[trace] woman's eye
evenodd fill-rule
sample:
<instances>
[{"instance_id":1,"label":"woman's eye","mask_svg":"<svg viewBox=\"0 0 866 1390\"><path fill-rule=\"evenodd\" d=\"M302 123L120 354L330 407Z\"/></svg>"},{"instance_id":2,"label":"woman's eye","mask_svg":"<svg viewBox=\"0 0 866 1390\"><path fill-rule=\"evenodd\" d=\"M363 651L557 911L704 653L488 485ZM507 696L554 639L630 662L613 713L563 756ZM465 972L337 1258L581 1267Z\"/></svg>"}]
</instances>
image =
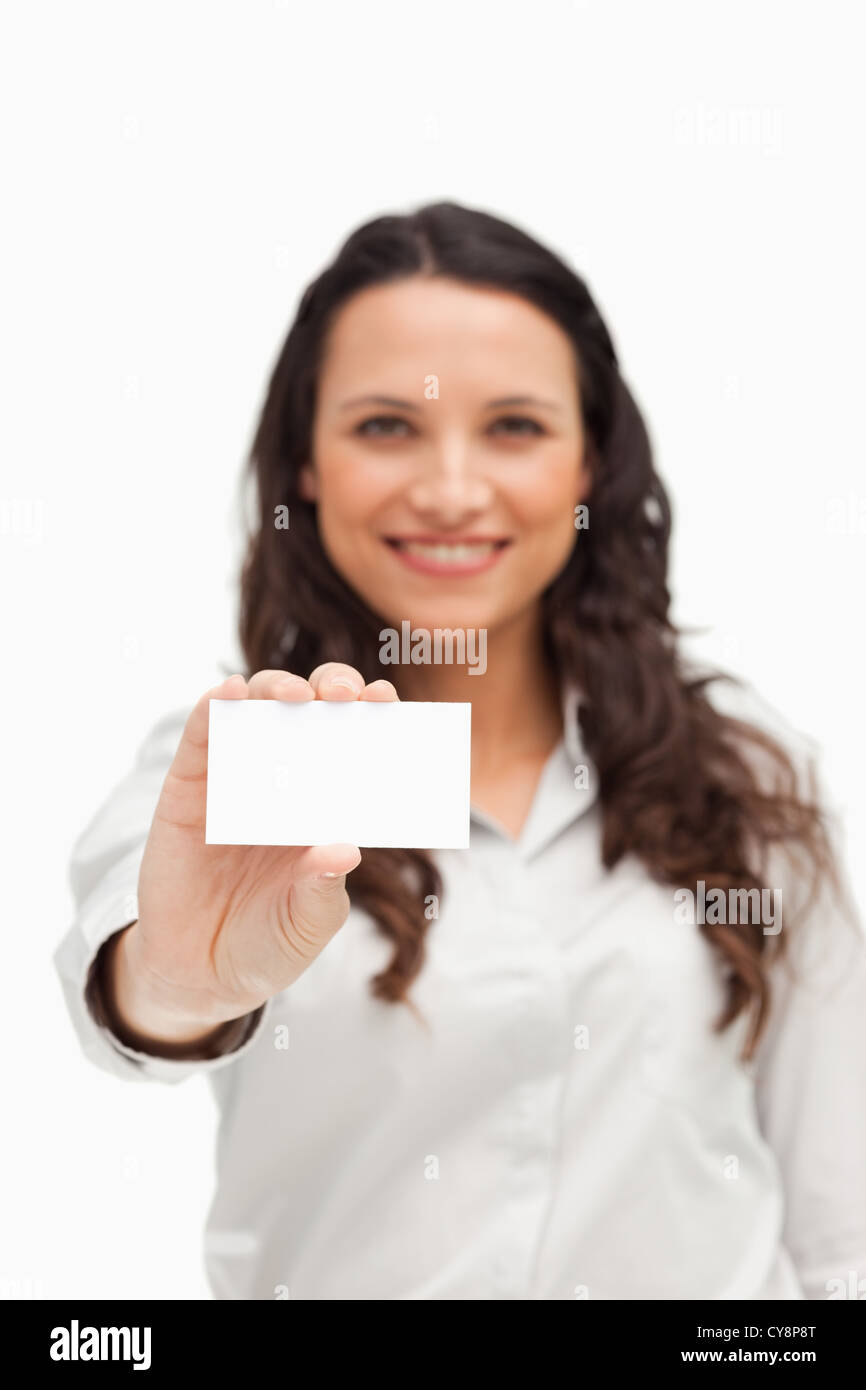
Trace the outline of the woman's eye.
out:
<instances>
[{"instance_id":1,"label":"woman's eye","mask_svg":"<svg viewBox=\"0 0 866 1390\"><path fill-rule=\"evenodd\" d=\"M358 425L355 432L362 437L375 437L382 438L399 437L407 435L411 432L411 427L407 421L395 416L380 416L369 418Z\"/></svg>"},{"instance_id":2,"label":"woman's eye","mask_svg":"<svg viewBox=\"0 0 866 1390\"><path fill-rule=\"evenodd\" d=\"M544 429L534 420L528 417L512 416L505 416L495 421L491 427L492 433L518 438L544 435Z\"/></svg>"}]
</instances>

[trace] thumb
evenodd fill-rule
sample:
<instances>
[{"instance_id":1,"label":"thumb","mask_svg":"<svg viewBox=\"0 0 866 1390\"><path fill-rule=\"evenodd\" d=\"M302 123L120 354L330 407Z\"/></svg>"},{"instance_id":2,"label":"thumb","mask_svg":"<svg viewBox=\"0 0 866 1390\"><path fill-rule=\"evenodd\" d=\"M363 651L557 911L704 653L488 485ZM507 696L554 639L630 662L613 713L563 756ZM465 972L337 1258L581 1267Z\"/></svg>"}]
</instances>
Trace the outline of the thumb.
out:
<instances>
[{"instance_id":1,"label":"thumb","mask_svg":"<svg viewBox=\"0 0 866 1390\"><path fill-rule=\"evenodd\" d=\"M325 868L314 862L307 866L298 865L290 888L289 917L296 936L296 946L305 957L312 959L344 923L350 911L350 901L346 886L346 874L360 862L360 852L352 847L346 846L350 858L354 857L355 862L347 864L345 869ZM331 854L331 862L346 862L347 854Z\"/></svg>"}]
</instances>

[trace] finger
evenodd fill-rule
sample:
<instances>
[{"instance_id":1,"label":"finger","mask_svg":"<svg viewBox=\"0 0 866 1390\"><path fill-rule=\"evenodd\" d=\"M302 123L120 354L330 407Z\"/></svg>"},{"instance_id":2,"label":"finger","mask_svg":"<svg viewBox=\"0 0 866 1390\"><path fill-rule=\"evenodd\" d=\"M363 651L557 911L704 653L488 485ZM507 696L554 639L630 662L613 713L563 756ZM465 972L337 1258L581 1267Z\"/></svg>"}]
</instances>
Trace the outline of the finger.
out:
<instances>
[{"instance_id":1,"label":"finger","mask_svg":"<svg viewBox=\"0 0 866 1390\"><path fill-rule=\"evenodd\" d=\"M237 674L228 678L201 697L188 718L169 773L182 780L193 780L205 776L207 769L208 736L211 699L246 699L248 694L248 688L243 675Z\"/></svg>"},{"instance_id":2,"label":"finger","mask_svg":"<svg viewBox=\"0 0 866 1390\"><path fill-rule=\"evenodd\" d=\"M268 699L296 702L309 701L315 699L315 693L309 683L303 678L292 673L278 670L261 670L252 676L249 683L250 698L259 700Z\"/></svg>"},{"instance_id":3,"label":"finger","mask_svg":"<svg viewBox=\"0 0 866 1390\"><path fill-rule=\"evenodd\" d=\"M360 673L350 666L333 661L319 666L312 673L309 682L316 694L316 698L334 700L350 700L359 698L364 688L365 682Z\"/></svg>"},{"instance_id":4,"label":"finger","mask_svg":"<svg viewBox=\"0 0 866 1390\"><path fill-rule=\"evenodd\" d=\"M396 689L392 683L384 679L379 679L365 686L360 696L361 700L365 700L373 702L393 702L399 699Z\"/></svg>"}]
</instances>

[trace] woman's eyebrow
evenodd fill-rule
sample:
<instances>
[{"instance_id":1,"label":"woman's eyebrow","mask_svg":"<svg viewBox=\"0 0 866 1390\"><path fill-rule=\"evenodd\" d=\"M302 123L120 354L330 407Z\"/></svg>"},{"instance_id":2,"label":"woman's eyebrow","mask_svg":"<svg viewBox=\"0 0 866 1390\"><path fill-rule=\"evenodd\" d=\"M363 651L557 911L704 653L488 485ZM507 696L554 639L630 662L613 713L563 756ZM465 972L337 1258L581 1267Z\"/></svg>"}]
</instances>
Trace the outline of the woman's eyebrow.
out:
<instances>
[{"instance_id":1,"label":"woman's eyebrow","mask_svg":"<svg viewBox=\"0 0 866 1390\"><path fill-rule=\"evenodd\" d=\"M342 403L339 409L346 410L362 405L375 405L413 411L419 411L419 405L400 398L372 394L353 398ZM555 411L561 411L562 407L557 403L530 395L515 395L492 400L487 403L486 409L526 406L535 406Z\"/></svg>"},{"instance_id":2,"label":"woman's eyebrow","mask_svg":"<svg viewBox=\"0 0 866 1390\"><path fill-rule=\"evenodd\" d=\"M561 410L561 406L555 402L547 401L531 395L516 395L493 400L488 403L488 408L498 408L533 405L548 409L557 411Z\"/></svg>"},{"instance_id":3,"label":"woman's eyebrow","mask_svg":"<svg viewBox=\"0 0 866 1390\"><path fill-rule=\"evenodd\" d=\"M414 411L420 408L416 405L408 401L381 395L368 395L351 399L342 403L339 409L344 410L363 404L373 404Z\"/></svg>"}]
</instances>

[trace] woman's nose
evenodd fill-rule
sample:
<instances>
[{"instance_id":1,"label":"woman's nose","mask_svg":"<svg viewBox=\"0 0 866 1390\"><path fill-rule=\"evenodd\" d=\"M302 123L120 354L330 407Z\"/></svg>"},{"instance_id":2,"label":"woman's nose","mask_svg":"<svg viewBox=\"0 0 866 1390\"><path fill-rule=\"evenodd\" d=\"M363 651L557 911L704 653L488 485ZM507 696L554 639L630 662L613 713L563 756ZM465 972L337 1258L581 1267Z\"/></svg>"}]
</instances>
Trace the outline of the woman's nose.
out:
<instances>
[{"instance_id":1,"label":"woman's nose","mask_svg":"<svg viewBox=\"0 0 866 1390\"><path fill-rule=\"evenodd\" d=\"M453 441L433 448L409 488L409 500L418 513L434 514L444 522L451 524L465 516L480 512L489 506L493 496L493 490L490 480L482 471L467 441Z\"/></svg>"}]
</instances>

